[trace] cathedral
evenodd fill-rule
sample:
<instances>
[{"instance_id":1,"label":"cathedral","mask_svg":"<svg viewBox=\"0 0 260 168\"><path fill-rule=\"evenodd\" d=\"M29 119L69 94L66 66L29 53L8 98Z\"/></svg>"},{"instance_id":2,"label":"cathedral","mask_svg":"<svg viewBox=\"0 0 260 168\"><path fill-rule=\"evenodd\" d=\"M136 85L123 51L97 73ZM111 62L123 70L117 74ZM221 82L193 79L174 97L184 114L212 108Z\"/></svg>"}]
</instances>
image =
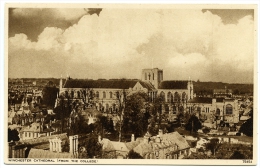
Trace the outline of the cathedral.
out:
<instances>
[{"instance_id":1,"label":"cathedral","mask_svg":"<svg viewBox=\"0 0 260 168\"><path fill-rule=\"evenodd\" d=\"M60 81L60 95L68 96L72 99L79 99L85 101L85 103L89 103L91 97L97 109L104 112L110 112L117 111L119 107L120 101L122 101L123 96L127 96L129 94L141 91L147 93L151 102L156 98L160 96L164 103L164 107L163 110L175 114L178 110L186 108L187 101L193 98L193 84L191 80L182 81L176 80L171 80L163 81L163 69L154 68L152 69L143 69L141 79L111 79L107 80L103 79L96 80L84 79L77 79L67 78L63 84L62 78Z\"/></svg>"}]
</instances>

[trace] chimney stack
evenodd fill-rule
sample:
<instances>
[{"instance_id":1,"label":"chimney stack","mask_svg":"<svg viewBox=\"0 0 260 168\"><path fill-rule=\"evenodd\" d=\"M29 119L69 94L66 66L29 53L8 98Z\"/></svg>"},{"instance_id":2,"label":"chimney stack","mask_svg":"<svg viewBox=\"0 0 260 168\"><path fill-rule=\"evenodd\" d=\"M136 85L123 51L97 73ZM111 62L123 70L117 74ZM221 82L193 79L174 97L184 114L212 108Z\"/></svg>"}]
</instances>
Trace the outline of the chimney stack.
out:
<instances>
[{"instance_id":1,"label":"chimney stack","mask_svg":"<svg viewBox=\"0 0 260 168\"><path fill-rule=\"evenodd\" d=\"M101 135L98 135L98 142L100 143L102 140Z\"/></svg>"},{"instance_id":2,"label":"chimney stack","mask_svg":"<svg viewBox=\"0 0 260 168\"><path fill-rule=\"evenodd\" d=\"M163 130L161 129L159 129L158 134L161 138L163 134Z\"/></svg>"},{"instance_id":3,"label":"chimney stack","mask_svg":"<svg viewBox=\"0 0 260 168\"><path fill-rule=\"evenodd\" d=\"M70 153L73 154L73 155L76 159L78 156L78 135L72 135L74 136L69 136L70 144Z\"/></svg>"},{"instance_id":4,"label":"chimney stack","mask_svg":"<svg viewBox=\"0 0 260 168\"><path fill-rule=\"evenodd\" d=\"M134 142L135 141L135 137L133 133L131 137L131 142Z\"/></svg>"}]
</instances>

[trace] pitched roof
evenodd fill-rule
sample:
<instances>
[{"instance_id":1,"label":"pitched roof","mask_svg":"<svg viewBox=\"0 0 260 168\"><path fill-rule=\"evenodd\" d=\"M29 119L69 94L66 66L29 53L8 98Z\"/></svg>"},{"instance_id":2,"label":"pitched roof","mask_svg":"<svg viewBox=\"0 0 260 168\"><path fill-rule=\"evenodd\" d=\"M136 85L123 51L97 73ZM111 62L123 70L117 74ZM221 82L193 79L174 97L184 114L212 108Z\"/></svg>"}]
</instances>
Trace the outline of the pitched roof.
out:
<instances>
[{"instance_id":1,"label":"pitched roof","mask_svg":"<svg viewBox=\"0 0 260 168\"><path fill-rule=\"evenodd\" d=\"M162 138L164 142L164 140L165 140L173 142L177 144L179 148L179 150L181 150L186 149L190 147L188 143L184 137L177 132L171 132L173 133L163 134Z\"/></svg>"},{"instance_id":2,"label":"pitched roof","mask_svg":"<svg viewBox=\"0 0 260 168\"><path fill-rule=\"evenodd\" d=\"M127 89L132 88L137 84L135 83L140 82L141 85L146 88L149 89L153 87L151 84L138 80L121 79L101 80L95 80L73 79L69 79L68 81L67 79L64 85L64 88L102 88L121 89Z\"/></svg>"},{"instance_id":3,"label":"pitched roof","mask_svg":"<svg viewBox=\"0 0 260 168\"><path fill-rule=\"evenodd\" d=\"M195 97L192 99L188 100L188 103L204 103L211 104L212 102L212 98L202 97Z\"/></svg>"},{"instance_id":4,"label":"pitched roof","mask_svg":"<svg viewBox=\"0 0 260 168\"><path fill-rule=\"evenodd\" d=\"M188 81L162 81L159 85L159 87L157 88L162 89L187 89L187 87Z\"/></svg>"},{"instance_id":5,"label":"pitched roof","mask_svg":"<svg viewBox=\"0 0 260 168\"><path fill-rule=\"evenodd\" d=\"M52 139L57 137L61 139L61 140L65 140L68 139L67 134L66 133L54 135L43 137L39 137L34 139L20 140L21 144L22 143L33 145L41 144L45 143L49 143L49 139Z\"/></svg>"},{"instance_id":6,"label":"pitched roof","mask_svg":"<svg viewBox=\"0 0 260 168\"><path fill-rule=\"evenodd\" d=\"M39 149L35 149L33 148L29 151L28 158L74 158L72 154L70 153L65 152L61 153L57 152L52 152L48 150Z\"/></svg>"}]
</instances>

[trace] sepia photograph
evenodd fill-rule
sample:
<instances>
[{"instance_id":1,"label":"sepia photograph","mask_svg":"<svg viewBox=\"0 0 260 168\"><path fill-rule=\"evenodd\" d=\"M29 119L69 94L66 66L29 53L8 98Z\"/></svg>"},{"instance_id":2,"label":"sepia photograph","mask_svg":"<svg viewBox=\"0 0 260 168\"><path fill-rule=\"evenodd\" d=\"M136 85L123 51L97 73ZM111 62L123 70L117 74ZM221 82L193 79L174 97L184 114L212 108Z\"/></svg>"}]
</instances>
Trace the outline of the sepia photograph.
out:
<instances>
[{"instance_id":1,"label":"sepia photograph","mask_svg":"<svg viewBox=\"0 0 260 168\"><path fill-rule=\"evenodd\" d=\"M4 164L126 164L195 165L257 165L257 124L257 98L258 84L257 67L257 34L258 6L254 4L218 4L117 4L35 3L25 4L7 3L5 7L5 53L4 123L5 127L4 146Z\"/></svg>"}]
</instances>

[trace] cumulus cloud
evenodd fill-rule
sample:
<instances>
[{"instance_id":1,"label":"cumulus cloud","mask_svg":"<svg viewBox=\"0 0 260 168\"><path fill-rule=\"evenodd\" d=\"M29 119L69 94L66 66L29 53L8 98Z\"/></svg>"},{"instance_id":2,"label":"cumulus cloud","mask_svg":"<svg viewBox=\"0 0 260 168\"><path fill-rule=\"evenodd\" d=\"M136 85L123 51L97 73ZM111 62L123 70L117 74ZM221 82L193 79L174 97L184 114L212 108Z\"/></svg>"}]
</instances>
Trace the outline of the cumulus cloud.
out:
<instances>
[{"instance_id":1,"label":"cumulus cloud","mask_svg":"<svg viewBox=\"0 0 260 168\"><path fill-rule=\"evenodd\" d=\"M53 10L55 17L62 19L72 19L78 16L82 16L78 22L64 30L54 27L47 27L40 33L36 42L30 41L25 34L18 34L13 37L9 38L9 52L15 51L24 52L29 50L33 51L35 59L41 55L42 51L49 54L44 55L51 60L55 60L53 65L60 71L71 71L71 76L79 77L100 78L116 78L120 77L135 78L140 78L140 73L142 68L147 68L156 67L164 69L165 79L186 79L190 76L194 79L218 81L237 82L245 82L244 79L252 83L253 75L254 45L254 22L252 16L246 16L239 20L237 24L224 24L219 16L213 14L209 11L203 12L200 10L188 10L178 9L174 10L140 9L103 9L100 15L83 15L84 11L80 10L74 13L73 16L68 16L61 10ZM236 72L240 74L240 78L229 78ZM15 11L21 15L27 15L25 11ZM40 11L31 11L30 16ZM67 64L63 61L63 65L58 66L65 58ZM11 74L15 74L10 67ZM14 55L10 57L20 58Z\"/></svg>"},{"instance_id":2,"label":"cumulus cloud","mask_svg":"<svg viewBox=\"0 0 260 168\"><path fill-rule=\"evenodd\" d=\"M51 18L61 20L75 20L81 17L86 14L88 14L88 9L84 9L66 8L60 8L56 9L50 8L17 8L13 10L13 13L14 17L23 17L27 18L44 17Z\"/></svg>"}]
</instances>

